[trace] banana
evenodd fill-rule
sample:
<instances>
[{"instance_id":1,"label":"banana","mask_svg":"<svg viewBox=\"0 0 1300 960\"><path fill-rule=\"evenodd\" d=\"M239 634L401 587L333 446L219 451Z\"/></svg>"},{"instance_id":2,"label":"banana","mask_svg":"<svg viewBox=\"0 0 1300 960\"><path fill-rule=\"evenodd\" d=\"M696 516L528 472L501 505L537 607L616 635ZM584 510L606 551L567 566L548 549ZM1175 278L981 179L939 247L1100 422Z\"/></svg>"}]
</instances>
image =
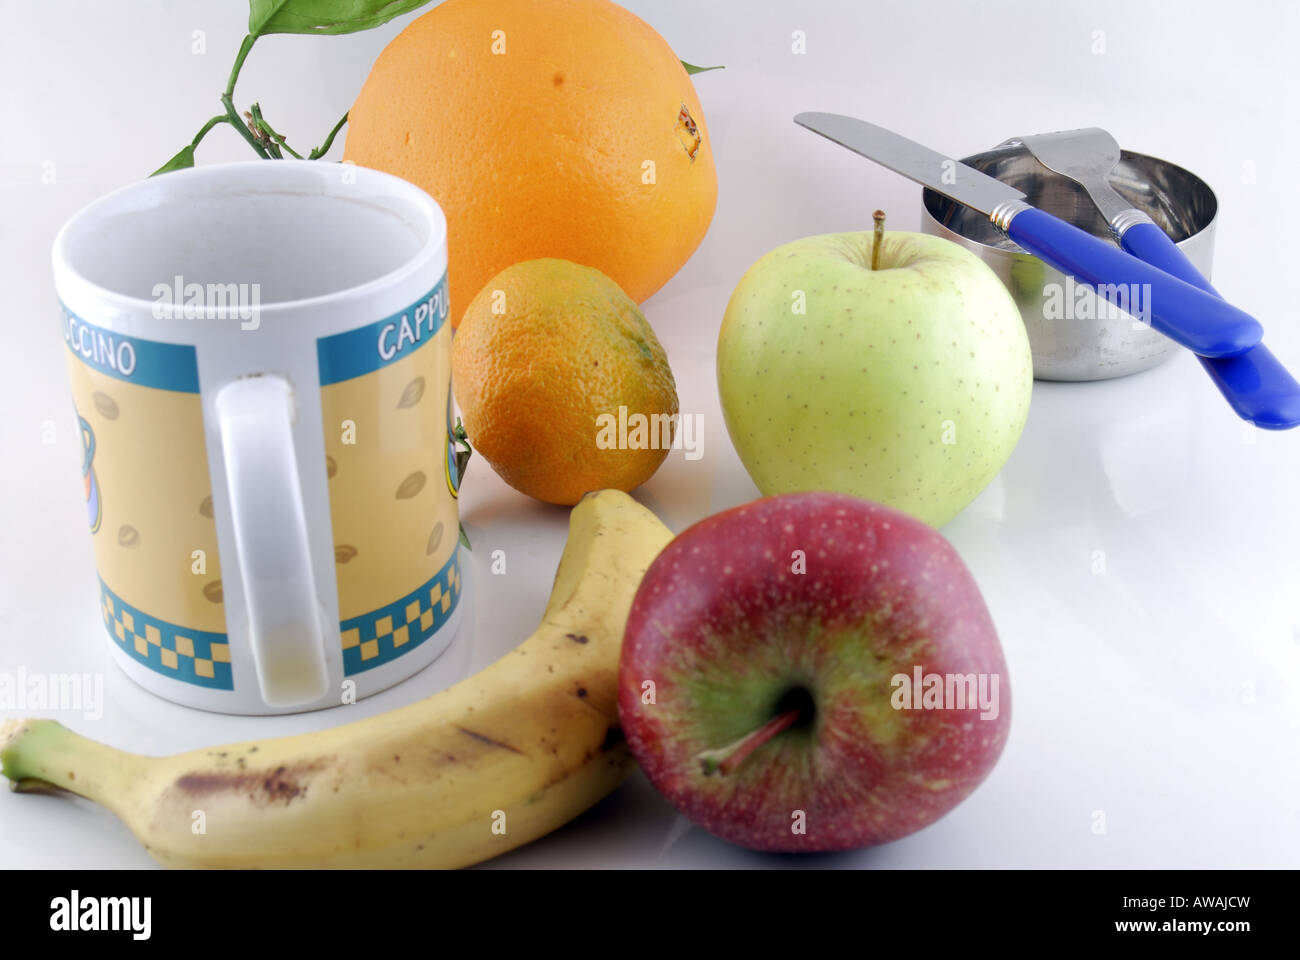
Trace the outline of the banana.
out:
<instances>
[{"instance_id":1,"label":"banana","mask_svg":"<svg viewBox=\"0 0 1300 960\"><path fill-rule=\"evenodd\" d=\"M462 867L493 857L556 829L611 792L634 766L618 725L616 680L622 637L634 593L647 567L672 536L653 514L620 491L590 493L571 511L569 536L540 627L511 653L451 688L401 709L316 733L223 746L166 757L148 757L120 751L79 736L52 720L10 720L0 727L0 762L15 791L61 788L98 802L121 818L155 859L166 866L196 868L333 868Z\"/></svg>"}]
</instances>

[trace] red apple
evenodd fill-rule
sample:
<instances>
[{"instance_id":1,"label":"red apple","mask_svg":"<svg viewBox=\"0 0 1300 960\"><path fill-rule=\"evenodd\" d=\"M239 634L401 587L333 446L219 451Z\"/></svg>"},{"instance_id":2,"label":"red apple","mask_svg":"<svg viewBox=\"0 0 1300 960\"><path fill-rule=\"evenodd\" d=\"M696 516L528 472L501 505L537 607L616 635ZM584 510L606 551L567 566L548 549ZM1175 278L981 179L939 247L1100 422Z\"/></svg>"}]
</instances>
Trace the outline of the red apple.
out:
<instances>
[{"instance_id":1,"label":"red apple","mask_svg":"<svg viewBox=\"0 0 1300 960\"><path fill-rule=\"evenodd\" d=\"M989 773L1005 745L1010 719L1010 698L1002 649L978 588L956 551L935 529L896 510L848 495L812 491L765 498L712 516L678 535L650 566L632 604L620 665L620 720L633 753L648 778L683 815L721 838L753 849L777 851L823 851L857 848L893 840L929 825L966 798Z\"/></svg>"}]
</instances>

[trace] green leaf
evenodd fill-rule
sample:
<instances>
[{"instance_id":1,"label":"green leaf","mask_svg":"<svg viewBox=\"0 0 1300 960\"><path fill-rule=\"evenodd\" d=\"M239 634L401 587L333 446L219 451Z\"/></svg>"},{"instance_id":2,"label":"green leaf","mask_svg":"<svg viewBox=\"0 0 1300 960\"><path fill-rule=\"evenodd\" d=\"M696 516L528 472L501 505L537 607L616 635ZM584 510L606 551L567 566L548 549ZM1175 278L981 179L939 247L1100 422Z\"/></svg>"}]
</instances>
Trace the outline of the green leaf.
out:
<instances>
[{"instance_id":1,"label":"green leaf","mask_svg":"<svg viewBox=\"0 0 1300 960\"><path fill-rule=\"evenodd\" d=\"M704 72L726 68L721 65L707 67L703 67L688 63L685 61L680 61L682 65L685 69L689 76Z\"/></svg>"},{"instance_id":2,"label":"green leaf","mask_svg":"<svg viewBox=\"0 0 1300 960\"><path fill-rule=\"evenodd\" d=\"M336 35L369 30L427 4L431 0L249 0L249 34L255 37L270 34L313 34Z\"/></svg>"},{"instance_id":3,"label":"green leaf","mask_svg":"<svg viewBox=\"0 0 1300 960\"><path fill-rule=\"evenodd\" d=\"M463 484L468 463L474 451L468 441L467 434L459 417L458 416L452 436L457 446L456 457L457 476Z\"/></svg>"},{"instance_id":4,"label":"green leaf","mask_svg":"<svg viewBox=\"0 0 1300 960\"><path fill-rule=\"evenodd\" d=\"M154 176L180 169L194 167L194 148L192 144L188 144L150 176Z\"/></svg>"},{"instance_id":5,"label":"green leaf","mask_svg":"<svg viewBox=\"0 0 1300 960\"><path fill-rule=\"evenodd\" d=\"M459 530L459 540L461 544L463 544L466 549L473 550L464 527L462 523L458 524Z\"/></svg>"}]
</instances>

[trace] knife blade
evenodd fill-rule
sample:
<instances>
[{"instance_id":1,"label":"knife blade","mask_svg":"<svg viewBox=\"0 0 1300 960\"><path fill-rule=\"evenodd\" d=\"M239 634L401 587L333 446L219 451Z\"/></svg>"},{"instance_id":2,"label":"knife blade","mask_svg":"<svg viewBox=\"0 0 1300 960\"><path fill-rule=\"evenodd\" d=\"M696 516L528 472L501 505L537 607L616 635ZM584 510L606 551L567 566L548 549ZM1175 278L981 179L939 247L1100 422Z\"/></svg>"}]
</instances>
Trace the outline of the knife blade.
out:
<instances>
[{"instance_id":1,"label":"knife blade","mask_svg":"<svg viewBox=\"0 0 1300 960\"><path fill-rule=\"evenodd\" d=\"M1024 193L991 176L876 125L854 118L837 114L806 112L795 116L796 123L862 156L915 181L948 198L990 217L1001 204L1027 200Z\"/></svg>"},{"instance_id":2,"label":"knife blade","mask_svg":"<svg viewBox=\"0 0 1300 960\"><path fill-rule=\"evenodd\" d=\"M984 173L879 126L849 116L806 111L795 116L795 123L987 216L996 227L1026 251L1091 288L1103 298L1201 356L1218 357L1238 356L1259 342L1264 331L1257 320L1223 300L1142 261L1114 245L1028 204L1024 193Z\"/></svg>"}]
</instances>

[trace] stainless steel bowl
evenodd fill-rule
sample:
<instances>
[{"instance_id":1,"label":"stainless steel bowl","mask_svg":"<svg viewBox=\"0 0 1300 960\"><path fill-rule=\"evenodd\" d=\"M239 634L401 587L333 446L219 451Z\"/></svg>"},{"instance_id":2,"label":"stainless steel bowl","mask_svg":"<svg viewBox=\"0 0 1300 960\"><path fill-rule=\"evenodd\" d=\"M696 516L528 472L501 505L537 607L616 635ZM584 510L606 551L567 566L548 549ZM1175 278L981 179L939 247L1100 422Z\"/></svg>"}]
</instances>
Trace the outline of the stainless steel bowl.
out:
<instances>
[{"instance_id":1,"label":"stainless steel bowl","mask_svg":"<svg viewBox=\"0 0 1300 960\"><path fill-rule=\"evenodd\" d=\"M1000 233L987 218L928 189L923 192L922 231L960 243L990 265L1010 290L1022 314L1030 342L1036 379L1076 381L1119 377L1155 367L1180 348L1169 339L1074 284L1072 280L1028 254ZM1109 179L1117 191L1169 233L1186 256L1208 279L1211 271L1217 200L1207 183L1188 171L1161 159L1125 150ZM967 157L962 161L1023 191L1030 203L1102 238L1112 239L1108 227L1083 188L1074 181L1047 169L1021 145L1005 145Z\"/></svg>"}]
</instances>

